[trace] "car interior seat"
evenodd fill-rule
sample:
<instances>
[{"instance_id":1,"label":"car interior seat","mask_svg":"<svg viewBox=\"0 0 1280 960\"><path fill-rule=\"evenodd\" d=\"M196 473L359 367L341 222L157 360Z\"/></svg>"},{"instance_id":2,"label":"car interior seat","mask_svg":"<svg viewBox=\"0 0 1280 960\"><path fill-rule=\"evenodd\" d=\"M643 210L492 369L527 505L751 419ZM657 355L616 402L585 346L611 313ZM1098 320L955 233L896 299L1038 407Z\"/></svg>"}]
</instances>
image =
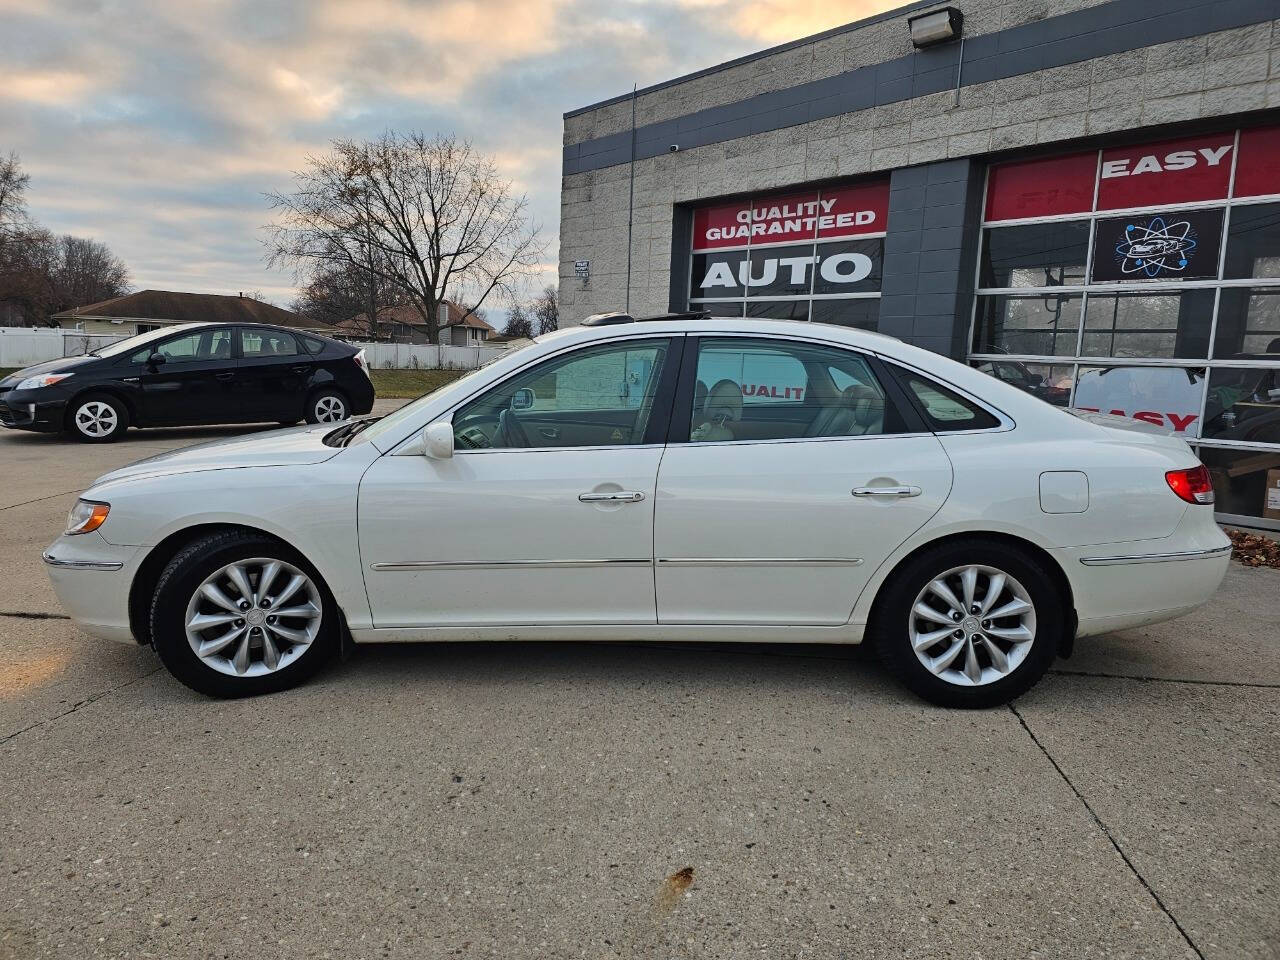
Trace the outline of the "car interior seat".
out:
<instances>
[{"instance_id":1,"label":"car interior seat","mask_svg":"<svg viewBox=\"0 0 1280 960\"><path fill-rule=\"evenodd\" d=\"M806 431L807 437L855 436L883 432L884 401L873 388L860 384L853 384L846 388L835 402L822 408Z\"/></svg>"},{"instance_id":2,"label":"car interior seat","mask_svg":"<svg viewBox=\"0 0 1280 960\"><path fill-rule=\"evenodd\" d=\"M741 420L743 409L743 400L741 386L728 378L717 382L708 393L703 414L700 420L691 432L691 440L705 442L735 440L734 430L728 425Z\"/></svg>"}]
</instances>

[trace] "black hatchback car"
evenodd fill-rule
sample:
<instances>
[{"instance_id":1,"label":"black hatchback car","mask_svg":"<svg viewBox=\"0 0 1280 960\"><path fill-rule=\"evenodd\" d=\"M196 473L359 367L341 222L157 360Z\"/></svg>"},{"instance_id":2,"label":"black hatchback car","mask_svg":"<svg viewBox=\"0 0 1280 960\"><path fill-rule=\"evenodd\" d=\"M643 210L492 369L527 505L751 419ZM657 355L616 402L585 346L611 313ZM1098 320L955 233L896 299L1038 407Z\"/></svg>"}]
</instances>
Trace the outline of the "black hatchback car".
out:
<instances>
[{"instance_id":1,"label":"black hatchback car","mask_svg":"<svg viewBox=\"0 0 1280 960\"><path fill-rule=\"evenodd\" d=\"M130 427L269 422L291 425L305 419L310 423L334 422L371 411L375 393L362 350L329 338L268 325L189 323L146 332L81 356L48 361L22 370L0 381L0 424L6 427L47 432L66 431L87 443L117 440Z\"/></svg>"}]
</instances>

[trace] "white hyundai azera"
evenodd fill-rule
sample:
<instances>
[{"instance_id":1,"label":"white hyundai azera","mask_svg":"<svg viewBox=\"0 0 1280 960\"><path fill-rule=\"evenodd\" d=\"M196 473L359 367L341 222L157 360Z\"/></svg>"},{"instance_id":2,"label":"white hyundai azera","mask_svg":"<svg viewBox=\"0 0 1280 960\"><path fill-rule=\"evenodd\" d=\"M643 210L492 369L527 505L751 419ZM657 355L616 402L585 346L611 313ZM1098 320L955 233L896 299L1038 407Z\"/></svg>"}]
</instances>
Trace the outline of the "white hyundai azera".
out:
<instances>
[{"instance_id":1,"label":"white hyundai azera","mask_svg":"<svg viewBox=\"0 0 1280 960\"><path fill-rule=\"evenodd\" d=\"M207 695L232 696L276 691L301 682L346 642L536 639L858 643L866 637L907 687L936 704L965 707L997 705L1025 692L1078 637L1174 618L1208 601L1225 574L1231 546L1214 521L1209 475L1184 441L1119 418L1065 412L964 365L877 334L832 326L687 315L638 320L616 313L549 335L384 417L261 433L170 452L104 475L85 493L44 558L63 606L88 634L151 645L178 680Z\"/></svg>"}]
</instances>

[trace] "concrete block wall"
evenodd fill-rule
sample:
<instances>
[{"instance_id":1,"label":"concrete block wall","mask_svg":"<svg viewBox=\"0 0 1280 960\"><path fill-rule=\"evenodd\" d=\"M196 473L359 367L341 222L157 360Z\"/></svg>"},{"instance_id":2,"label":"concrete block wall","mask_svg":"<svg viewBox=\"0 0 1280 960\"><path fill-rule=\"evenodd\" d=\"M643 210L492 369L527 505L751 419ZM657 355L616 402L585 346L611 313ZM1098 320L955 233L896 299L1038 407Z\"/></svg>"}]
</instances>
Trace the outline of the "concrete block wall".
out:
<instances>
[{"instance_id":1,"label":"concrete block wall","mask_svg":"<svg viewBox=\"0 0 1280 960\"><path fill-rule=\"evenodd\" d=\"M1009 3L960 1L967 20L963 86L873 105L790 124L784 107L767 114L776 127L642 158L635 163L635 204L632 230L630 304L633 313L666 311L683 278L672 278L672 229L677 205L1022 148L1070 142L1077 138L1157 127L1179 122L1232 116L1256 110L1280 109L1280 18L1273 0L1169 0L1160 6L1178 29L1231 16L1258 20L1241 26L1122 50L1071 63L1034 70L1035 56L1010 64L997 50L1011 30L1020 36L1033 29L1053 37L1054 17L1086 11L1103 22L1116 11L1135 10L1132 0L1068 0ZM734 64L641 94L637 103L638 123L694 123L688 111L717 109L810 80L839 66L843 72L909 55L905 11L896 11L858 28L816 38L745 63ZM626 301L627 213L630 166L626 161L564 174L562 190L560 272L562 321L574 322L593 312L621 308ZM566 170L573 147L621 133L629 140L630 104L626 98L565 118ZM1096 33L1099 47L1138 44L1159 35L1159 31ZM574 260L590 259L593 273L587 286L574 277ZM982 38L998 52L969 60ZM1016 67L1025 71L981 80L983 70L1005 74Z\"/></svg>"}]
</instances>

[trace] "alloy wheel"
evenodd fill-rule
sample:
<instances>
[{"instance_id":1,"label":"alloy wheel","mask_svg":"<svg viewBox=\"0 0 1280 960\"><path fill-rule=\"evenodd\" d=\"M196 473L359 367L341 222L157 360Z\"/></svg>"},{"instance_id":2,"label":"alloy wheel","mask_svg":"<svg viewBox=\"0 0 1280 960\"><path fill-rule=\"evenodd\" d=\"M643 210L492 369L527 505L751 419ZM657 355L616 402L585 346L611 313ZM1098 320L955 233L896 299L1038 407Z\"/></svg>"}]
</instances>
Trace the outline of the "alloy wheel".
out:
<instances>
[{"instance_id":1,"label":"alloy wheel","mask_svg":"<svg viewBox=\"0 0 1280 960\"><path fill-rule=\"evenodd\" d=\"M331 395L325 395L317 399L314 409L316 420L323 423L336 422L346 419L347 415L345 405L341 398Z\"/></svg>"},{"instance_id":2,"label":"alloy wheel","mask_svg":"<svg viewBox=\"0 0 1280 960\"><path fill-rule=\"evenodd\" d=\"M238 677L267 675L282 670L301 657L319 634L324 606L317 588L309 576L291 564L273 558L252 558L229 563L208 576L193 594L187 608L185 622L187 640L200 661L220 673Z\"/></svg>"},{"instance_id":3,"label":"alloy wheel","mask_svg":"<svg viewBox=\"0 0 1280 960\"><path fill-rule=\"evenodd\" d=\"M910 612L909 636L913 651L926 669L943 681L960 686L983 686L1013 674L1030 653L1036 634L1036 611L1028 591L1016 578L992 566L971 565L952 568L932 579L918 594Z\"/></svg>"},{"instance_id":4,"label":"alloy wheel","mask_svg":"<svg viewBox=\"0 0 1280 960\"><path fill-rule=\"evenodd\" d=\"M86 436L97 439L109 436L118 426L118 416L114 408L104 401L92 400L81 405L76 411L74 417L75 427Z\"/></svg>"}]
</instances>

